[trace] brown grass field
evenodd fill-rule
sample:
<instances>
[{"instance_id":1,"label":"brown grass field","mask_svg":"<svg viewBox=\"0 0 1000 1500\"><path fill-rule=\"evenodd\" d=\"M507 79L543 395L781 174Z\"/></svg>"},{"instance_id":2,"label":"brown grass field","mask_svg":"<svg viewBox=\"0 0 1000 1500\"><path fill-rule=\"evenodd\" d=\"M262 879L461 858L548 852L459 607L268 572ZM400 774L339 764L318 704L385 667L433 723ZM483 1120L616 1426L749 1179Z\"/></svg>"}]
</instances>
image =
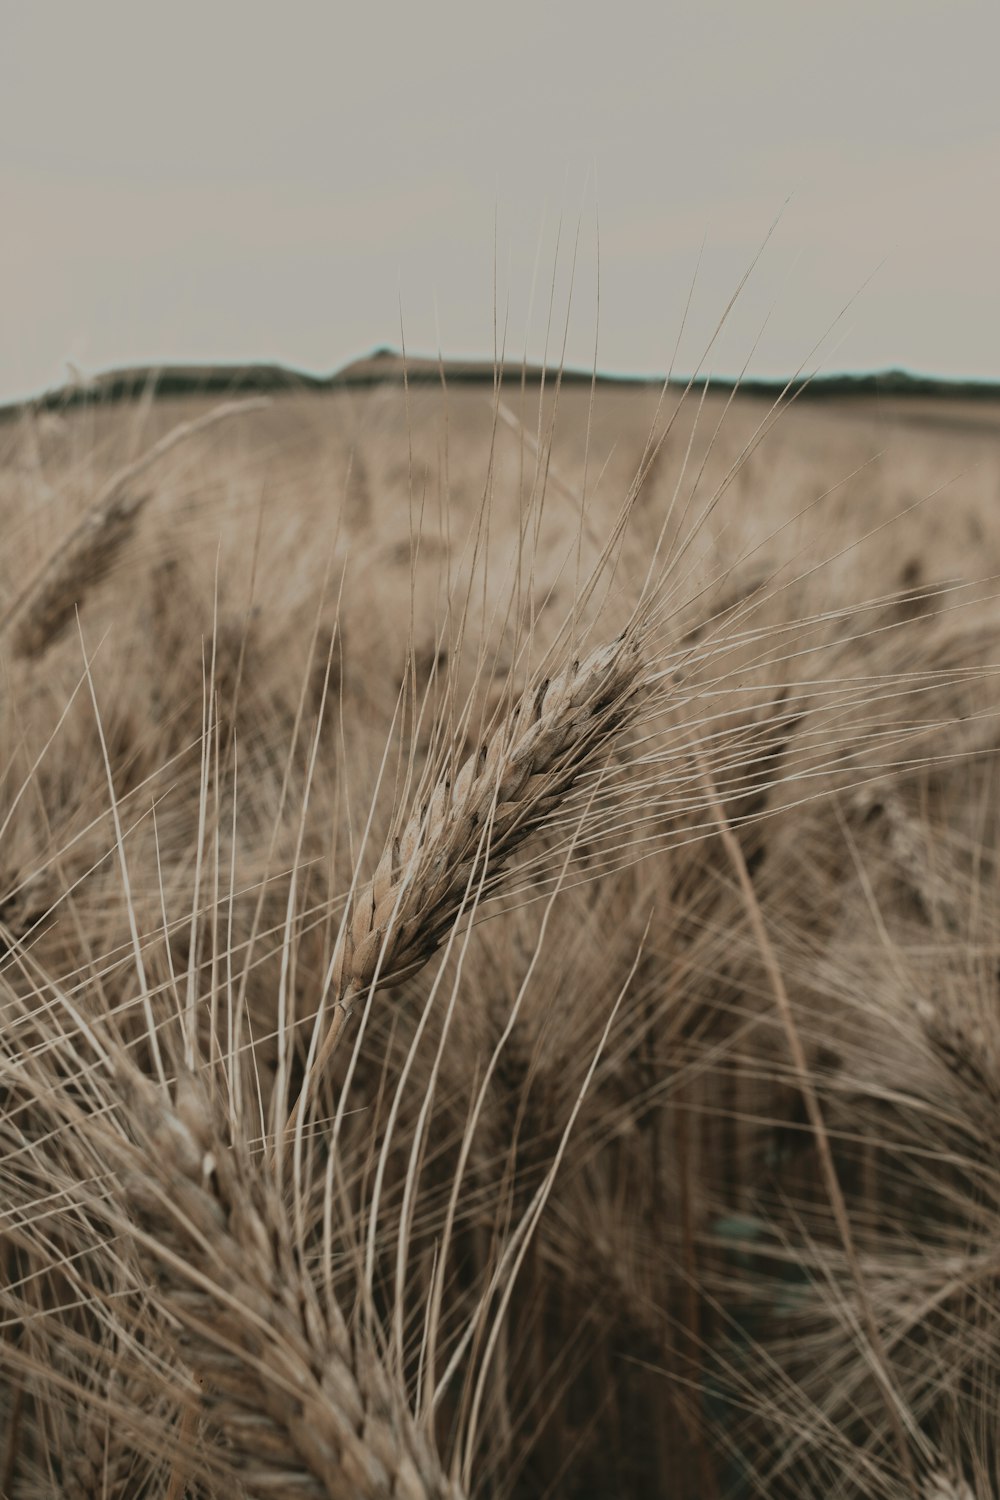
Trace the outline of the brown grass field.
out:
<instances>
[{"instance_id":1,"label":"brown grass field","mask_svg":"<svg viewBox=\"0 0 1000 1500\"><path fill-rule=\"evenodd\" d=\"M759 396L517 380L503 382L285 394L232 411L195 397L19 412L0 425L0 1092L0 1493L12 1500L307 1500L388 1497L968 1500L1000 1494L1000 956L998 772L1000 403L803 396L777 410Z\"/></svg>"}]
</instances>

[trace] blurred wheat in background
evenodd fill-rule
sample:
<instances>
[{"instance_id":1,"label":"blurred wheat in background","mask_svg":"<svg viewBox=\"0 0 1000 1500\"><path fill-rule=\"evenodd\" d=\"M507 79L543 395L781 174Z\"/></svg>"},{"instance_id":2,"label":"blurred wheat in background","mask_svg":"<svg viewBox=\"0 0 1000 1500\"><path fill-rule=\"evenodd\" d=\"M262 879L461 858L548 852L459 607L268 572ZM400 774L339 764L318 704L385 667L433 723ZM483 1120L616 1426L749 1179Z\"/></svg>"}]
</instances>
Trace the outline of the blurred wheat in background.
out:
<instances>
[{"instance_id":1,"label":"blurred wheat in background","mask_svg":"<svg viewBox=\"0 0 1000 1500\"><path fill-rule=\"evenodd\" d=\"M194 396L21 408L0 424L0 767L0 1492L14 1500L220 1500L224 1497L840 1497L935 1500L997 1493L1000 1377L1000 1053L996 671L1000 659L997 408L991 401L810 395L774 404L758 395L522 379L404 384L387 368L374 384L235 403Z\"/></svg>"}]
</instances>

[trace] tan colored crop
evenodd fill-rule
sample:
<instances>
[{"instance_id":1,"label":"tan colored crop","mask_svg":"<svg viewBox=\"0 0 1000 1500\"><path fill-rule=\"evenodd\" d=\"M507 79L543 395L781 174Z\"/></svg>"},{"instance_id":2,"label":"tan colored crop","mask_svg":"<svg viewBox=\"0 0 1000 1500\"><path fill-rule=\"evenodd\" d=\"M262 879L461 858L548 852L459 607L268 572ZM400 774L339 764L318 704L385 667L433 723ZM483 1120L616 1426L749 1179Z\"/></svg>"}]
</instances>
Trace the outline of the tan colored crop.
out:
<instances>
[{"instance_id":1,"label":"tan colored crop","mask_svg":"<svg viewBox=\"0 0 1000 1500\"><path fill-rule=\"evenodd\" d=\"M110 568L133 532L151 493L133 489L135 480L176 446L229 418L263 408L270 403L261 398L221 404L199 418L177 425L139 458L112 475L79 522L45 560L0 617L0 641L9 636L16 655L32 658L40 657L71 622L75 610L87 592Z\"/></svg>"},{"instance_id":2,"label":"tan colored crop","mask_svg":"<svg viewBox=\"0 0 1000 1500\"><path fill-rule=\"evenodd\" d=\"M418 970L433 955L465 907L500 882L508 858L557 809L585 770L591 769L631 717L639 697L641 669L637 630L626 632L536 686L453 778L440 778L428 802L389 838L372 880L355 894L348 920L344 921L330 970L335 1012L313 1064L317 1075L326 1066L353 1005L372 987L396 982ZM305 1096L304 1092L288 1123L292 1129Z\"/></svg>"},{"instance_id":3,"label":"tan colored crop","mask_svg":"<svg viewBox=\"0 0 1000 1500\"><path fill-rule=\"evenodd\" d=\"M414 1422L402 1394L393 1387L373 1348L349 1330L338 1307L322 1304L299 1258L273 1181L236 1146L227 1145L215 1127L206 1093L191 1075L181 1075L173 1107L162 1090L135 1072L123 1079L130 1133L139 1148L139 1161L125 1177L129 1210L142 1232L143 1252L157 1263L158 1299L183 1328L182 1353L198 1379L204 1419L232 1445L219 1457L232 1464L250 1495L287 1500L459 1500L459 1494Z\"/></svg>"},{"instance_id":4,"label":"tan colored crop","mask_svg":"<svg viewBox=\"0 0 1000 1500\"><path fill-rule=\"evenodd\" d=\"M105 1393L106 1409L94 1411L82 1404L70 1414L62 1413L59 1434L65 1461L60 1500L125 1500L138 1489L141 1483L135 1472L136 1455L129 1443L122 1440L109 1409L119 1407L130 1415L141 1399L137 1390L127 1388L113 1369L107 1380Z\"/></svg>"}]
</instances>

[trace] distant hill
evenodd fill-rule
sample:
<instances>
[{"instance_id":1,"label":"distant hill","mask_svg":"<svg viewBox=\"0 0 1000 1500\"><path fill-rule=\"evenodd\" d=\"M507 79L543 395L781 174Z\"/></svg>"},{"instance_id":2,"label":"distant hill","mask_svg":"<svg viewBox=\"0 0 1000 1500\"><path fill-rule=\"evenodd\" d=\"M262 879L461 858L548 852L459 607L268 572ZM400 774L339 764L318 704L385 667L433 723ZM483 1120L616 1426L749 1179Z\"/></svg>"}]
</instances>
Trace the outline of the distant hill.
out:
<instances>
[{"instance_id":1,"label":"distant hill","mask_svg":"<svg viewBox=\"0 0 1000 1500\"><path fill-rule=\"evenodd\" d=\"M590 371L506 362L499 368L490 360L437 359L407 356L386 347L354 360L330 375L316 375L274 363L146 366L116 369L50 391L26 401L0 406L0 420L11 418L26 408L61 411L86 403L113 404L135 400L153 385L158 398L206 395L229 396L266 393L321 392L381 385L426 385L445 381L449 384L492 384L499 375L505 385L561 381L565 385L589 384L594 377ZM794 377L790 380L747 378L737 384L744 394L773 400L786 391L801 398L898 397L1000 401L1000 381L961 380L914 374L898 368L880 372ZM596 382L618 386L658 387L664 377L611 375L598 372ZM698 377L693 385L727 393L738 383L723 377ZM687 378L675 378L671 383L680 389L689 383Z\"/></svg>"}]
</instances>

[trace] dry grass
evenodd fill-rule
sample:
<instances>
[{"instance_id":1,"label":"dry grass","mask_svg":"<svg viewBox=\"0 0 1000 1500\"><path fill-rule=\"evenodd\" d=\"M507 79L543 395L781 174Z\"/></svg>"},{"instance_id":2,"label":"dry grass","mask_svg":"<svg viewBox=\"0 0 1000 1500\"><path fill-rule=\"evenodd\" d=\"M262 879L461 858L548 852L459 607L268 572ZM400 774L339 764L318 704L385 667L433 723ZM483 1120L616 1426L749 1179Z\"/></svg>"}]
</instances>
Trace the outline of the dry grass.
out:
<instances>
[{"instance_id":1,"label":"dry grass","mask_svg":"<svg viewBox=\"0 0 1000 1500\"><path fill-rule=\"evenodd\" d=\"M218 1500L221 1496L699 1496L986 1497L1000 1490L995 1414L1000 1385L999 1197L994 1145L1000 1097L997 761L996 461L993 408L800 401L778 416L752 398L536 387L395 389L285 396L224 422L198 401L82 408L54 421L27 414L0 428L3 708L0 714L0 1491L14 1500Z\"/></svg>"}]
</instances>

